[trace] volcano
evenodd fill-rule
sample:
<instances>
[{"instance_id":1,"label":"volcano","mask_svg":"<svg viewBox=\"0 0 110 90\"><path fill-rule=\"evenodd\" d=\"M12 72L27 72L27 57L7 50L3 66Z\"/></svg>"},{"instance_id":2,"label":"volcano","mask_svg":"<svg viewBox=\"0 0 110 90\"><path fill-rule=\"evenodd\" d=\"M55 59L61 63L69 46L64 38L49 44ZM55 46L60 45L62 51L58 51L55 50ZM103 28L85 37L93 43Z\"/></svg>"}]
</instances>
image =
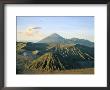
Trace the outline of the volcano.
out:
<instances>
[{"instance_id":1,"label":"volcano","mask_svg":"<svg viewBox=\"0 0 110 90\"><path fill-rule=\"evenodd\" d=\"M61 36L55 33L53 33L53 34L45 38L38 42L39 43L64 43L66 41L65 38L64 38Z\"/></svg>"}]
</instances>

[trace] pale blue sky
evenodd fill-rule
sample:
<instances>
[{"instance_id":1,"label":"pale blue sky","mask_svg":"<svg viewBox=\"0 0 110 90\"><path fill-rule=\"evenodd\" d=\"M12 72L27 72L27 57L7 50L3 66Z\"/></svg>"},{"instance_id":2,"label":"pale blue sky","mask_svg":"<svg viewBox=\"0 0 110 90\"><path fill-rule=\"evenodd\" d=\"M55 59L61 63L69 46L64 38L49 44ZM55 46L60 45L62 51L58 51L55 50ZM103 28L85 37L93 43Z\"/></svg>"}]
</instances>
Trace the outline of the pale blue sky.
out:
<instances>
[{"instance_id":1,"label":"pale blue sky","mask_svg":"<svg viewBox=\"0 0 110 90\"><path fill-rule=\"evenodd\" d=\"M65 38L71 38L75 37L78 38L82 38L87 39L91 41L94 41L94 17L92 16L17 16L17 32L21 31L21 32L25 30L26 28L31 26L32 27L41 27L41 29L39 31L48 36L49 35L53 33L57 33L64 37Z\"/></svg>"}]
</instances>

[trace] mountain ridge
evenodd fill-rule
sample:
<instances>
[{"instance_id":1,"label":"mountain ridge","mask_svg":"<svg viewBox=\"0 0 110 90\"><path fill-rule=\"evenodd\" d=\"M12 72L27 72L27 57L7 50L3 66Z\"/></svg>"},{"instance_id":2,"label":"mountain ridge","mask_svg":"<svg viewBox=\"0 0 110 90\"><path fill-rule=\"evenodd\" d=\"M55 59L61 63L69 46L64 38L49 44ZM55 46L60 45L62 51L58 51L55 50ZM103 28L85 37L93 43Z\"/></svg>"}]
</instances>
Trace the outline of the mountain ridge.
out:
<instances>
[{"instance_id":1,"label":"mountain ridge","mask_svg":"<svg viewBox=\"0 0 110 90\"><path fill-rule=\"evenodd\" d=\"M34 60L29 67L30 69L40 71L38 70L43 71L49 71L60 70L71 69L80 68L89 67L93 67L94 58L88 54L84 51L84 53L82 50L75 46L71 45L64 45L62 46L58 45L56 46L55 46L47 51L47 52L42 55L37 59Z\"/></svg>"},{"instance_id":2,"label":"mountain ridge","mask_svg":"<svg viewBox=\"0 0 110 90\"><path fill-rule=\"evenodd\" d=\"M88 40L76 38L66 39L59 35L60 34L54 33L50 35L36 43L57 43L70 44L74 44L72 45L77 44L78 44L87 46L92 47L94 46L94 42L92 42Z\"/></svg>"}]
</instances>

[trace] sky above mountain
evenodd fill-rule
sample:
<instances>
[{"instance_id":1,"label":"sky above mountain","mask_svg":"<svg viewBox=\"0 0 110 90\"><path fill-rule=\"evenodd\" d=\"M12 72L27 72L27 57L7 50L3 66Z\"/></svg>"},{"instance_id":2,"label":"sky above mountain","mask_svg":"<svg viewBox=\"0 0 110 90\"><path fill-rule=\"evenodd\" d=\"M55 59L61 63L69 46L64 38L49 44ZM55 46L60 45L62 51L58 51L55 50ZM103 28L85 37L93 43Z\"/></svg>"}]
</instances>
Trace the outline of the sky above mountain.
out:
<instances>
[{"instance_id":1,"label":"sky above mountain","mask_svg":"<svg viewBox=\"0 0 110 90\"><path fill-rule=\"evenodd\" d=\"M20 31L17 32L17 41L29 41L34 42L35 41L36 42L40 40L41 40L46 37L44 34L37 30L33 30L33 28L32 27L28 27L26 30Z\"/></svg>"},{"instance_id":2,"label":"sky above mountain","mask_svg":"<svg viewBox=\"0 0 110 90\"><path fill-rule=\"evenodd\" d=\"M47 36L51 35L52 33L56 33L60 35L65 38L69 39L74 37L77 38L86 39L92 41L94 41L94 17L92 16L17 16L17 40L20 41L36 41L34 40L38 41L46 37Z\"/></svg>"}]
</instances>

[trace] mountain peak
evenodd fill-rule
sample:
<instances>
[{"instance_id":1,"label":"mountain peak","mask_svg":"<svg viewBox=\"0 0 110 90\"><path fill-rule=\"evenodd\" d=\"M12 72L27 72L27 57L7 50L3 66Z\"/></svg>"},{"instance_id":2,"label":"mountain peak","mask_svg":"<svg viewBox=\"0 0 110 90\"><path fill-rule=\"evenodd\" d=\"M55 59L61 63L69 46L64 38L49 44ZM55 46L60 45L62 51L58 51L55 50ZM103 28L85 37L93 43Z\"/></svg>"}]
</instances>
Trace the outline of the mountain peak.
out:
<instances>
[{"instance_id":1,"label":"mountain peak","mask_svg":"<svg viewBox=\"0 0 110 90\"><path fill-rule=\"evenodd\" d=\"M49 36L57 37L61 37L59 34L55 33L54 33Z\"/></svg>"},{"instance_id":2,"label":"mountain peak","mask_svg":"<svg viewBox=\"0 0 110 90\"><path fill-rule=\"evenodd\" d=\"M53 35L59 35L56 33L52 33L54 34L50 34Z\"/></svg>"},{"instance_id":3,"label":"mountain peak","mask_svg":"<svg viewBox=\"0 0 110 90\"><path fill-rule=\"evenodd\" d=\"M49 36L45 38L38 42L41 43L61 43L61 42L66 40L63 38L63 37L56 33L54 33Z\"/></svg>"}]
</instances>

